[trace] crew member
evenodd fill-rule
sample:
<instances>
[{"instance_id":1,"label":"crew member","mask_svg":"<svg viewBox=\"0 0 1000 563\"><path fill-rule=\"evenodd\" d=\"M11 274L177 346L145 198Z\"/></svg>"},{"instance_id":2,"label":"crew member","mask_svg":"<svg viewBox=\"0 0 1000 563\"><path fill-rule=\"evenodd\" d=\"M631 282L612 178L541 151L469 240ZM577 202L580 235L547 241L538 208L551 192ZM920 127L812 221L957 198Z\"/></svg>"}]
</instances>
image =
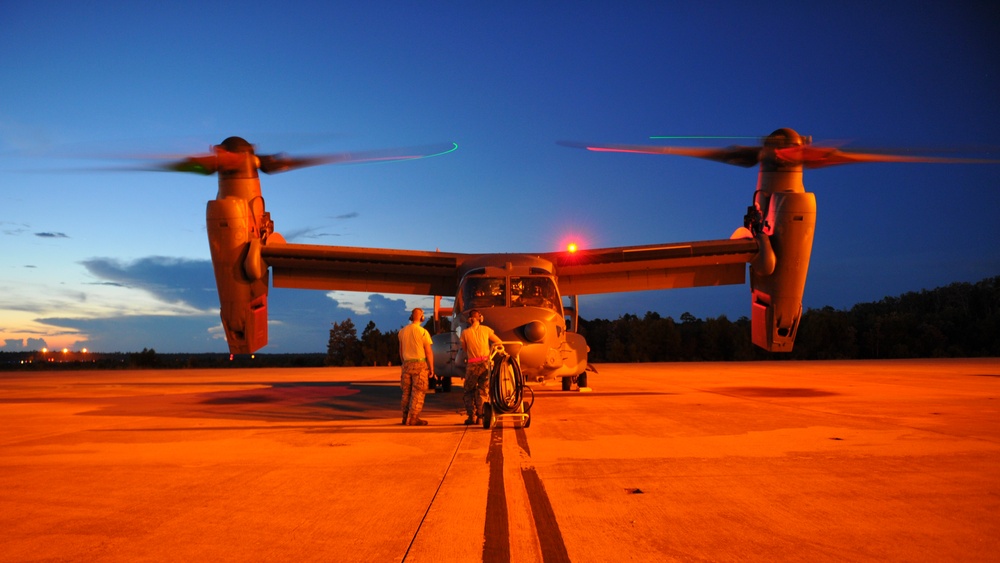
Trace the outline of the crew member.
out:
<instances>
[{"instance_id":1,"label":"crew member","mask_svg":"<svg viewBox=\"0 0 1000 563\"><path fill-rule=\"evenodd\" d=\"M482 416L483 404L486 398L489 381L490 365L490 347L491 343L502 346L502 341L491 328L482 324L483 316L478 310L473 309L468 313L469 326L462 331L460 341L467 360L463 397L467 415L465 424L469 425L481 422Z\"/></svg>"},{"instance_id":2,"label":"crew member","mask_svg":"<svg viewBox=\"0 0 1000 563\"><path fill-rule=\"evenodd\" d=\"M400 358L402 362L401 377L402 398L401 403L403 424L416 426L427 425L426 421L419 418L429 384L429 378L434 375L432 340L428 331L420 325L424 320L423 309L414 308L409 318L411 323L398 332Z\"/></svg>"}]
</instances>

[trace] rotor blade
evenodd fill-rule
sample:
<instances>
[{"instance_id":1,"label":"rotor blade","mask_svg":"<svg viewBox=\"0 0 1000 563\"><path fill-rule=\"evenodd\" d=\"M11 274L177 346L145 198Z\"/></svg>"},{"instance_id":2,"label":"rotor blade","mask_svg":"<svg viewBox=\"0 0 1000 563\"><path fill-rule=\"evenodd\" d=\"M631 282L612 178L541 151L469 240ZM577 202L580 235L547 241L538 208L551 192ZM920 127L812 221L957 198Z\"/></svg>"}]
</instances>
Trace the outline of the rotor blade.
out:
<instances>
[{"instance_id":1,"label":"rotor blade","mask_svg":"<svg viewBox=\"0 0 1000 563\"><path fill-rule=\"evenodd\" d=\"M180 160L161 163L151 166L152 170L195 173L203 175L213 175L219 168L216 156L215 154L202 156L190 157Z\"/></svg>"},{"instance_id":2,"label":"rotor blade","mask_svg":"<svg viewBox=\"0 0 1000 563\"><path fill-rule=\"evenodd\" d=\"M222 169L231 169L240 166L244 161L245 156L217 148L216 153L211 153L180 158L160 157L132 157L149 160L150 163L131 168L136 170L179 172L194 173L204 175L211 175Z\"/></svg>"},{"instance_id":3,"label":"rotor blade","mask_svg":"<svg viewBox=\"0 0 1000 563\"><path fill-rule=\"evenodd\" d=\"M751 167L759 163L760 147L746 146L734 146L723 148L680 147L606 144L591 144L565 141L561 141L557 144L573 148L580 148L597 152L613 152L647 154L660 154L685 156L710 160L743 167Z\"/></svg>"},{"instance_id":4,"label":"rotor blade","mask_svg":"<svg viewBox=\"0 0 1000 563\"><path fill-rule=\"evenodd\" d=\"M260 164L259 168L263 173L274 174L300 168L320 165L335 164L357 164L428 158L445 154L455 151L458 147L457 143L356 152L348 152L300 157L292 157L284 154L264 155L259 156Z\"/></svg>"},{"instance_id":5,"label":"rotor blade","mask_svg":"<svg viewBox=\"0 0 1000 563\"><path fill-rule=\"evenodd\" d=\"M978 163L983 164L1000 163L1000 160L992 159L924 156L869 152L854 152L815 146L795 146L776 149L775 154L780 160L791 163L800 163L804 168L812 169L845 164L882 162L883 163Z\"/></svg>"}]
</instances>

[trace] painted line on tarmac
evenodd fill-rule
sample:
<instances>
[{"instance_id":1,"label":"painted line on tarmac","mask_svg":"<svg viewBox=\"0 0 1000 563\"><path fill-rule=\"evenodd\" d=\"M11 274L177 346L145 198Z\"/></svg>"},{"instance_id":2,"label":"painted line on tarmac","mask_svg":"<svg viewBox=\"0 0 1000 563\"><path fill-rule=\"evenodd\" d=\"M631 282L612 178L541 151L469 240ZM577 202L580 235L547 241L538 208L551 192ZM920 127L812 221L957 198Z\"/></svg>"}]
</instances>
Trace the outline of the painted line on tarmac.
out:
<instances>
[{"instance_id":1,"label":"painted line on tarmac","mask_svg":"<svg viewBox=\"0 0 1000 563\"><path fill-rule=\"evenodd\" d=\"M503 435L504 428L500 424L492 429L490 444L486 460L490 467L484 533L484 542L482 559L484 563L507 563L511 561L511 534L506 483L504 479ZM527 499L536 542L545 563L558 563L570 561L566 547L550 500L542 482L530 460L530 449L524 428L515 428L516 443L521 453L519 470Z\"/></svg>"},{"instance_id":2,"label":"painted line on tarmac","mask_svg":"<svg viewBox=\"0 0 1000 563\"><path fill-rule=\"evenodd\" d=\"M508 513L503 471L503 428L500 424L492 429L491 438L486 461L489 465L489 475L482 559L483 563L506 563L510 561L510 550Z\"/></svg>"},{"instance_id":3,"label":"painted line on tarmac","mask_svg":"<svg viewBox=\"0 0 1000 563\"><path fill-rule=\"evenodd\" d=\"M552 505L542 482L533 465L522 463L521 473L527 493L544 563L570 562L570 560ZM515 431L518 443L530 460L530 450L527 444L527 437L524 429L519 427Z\"/></svg>"}]
</instances>

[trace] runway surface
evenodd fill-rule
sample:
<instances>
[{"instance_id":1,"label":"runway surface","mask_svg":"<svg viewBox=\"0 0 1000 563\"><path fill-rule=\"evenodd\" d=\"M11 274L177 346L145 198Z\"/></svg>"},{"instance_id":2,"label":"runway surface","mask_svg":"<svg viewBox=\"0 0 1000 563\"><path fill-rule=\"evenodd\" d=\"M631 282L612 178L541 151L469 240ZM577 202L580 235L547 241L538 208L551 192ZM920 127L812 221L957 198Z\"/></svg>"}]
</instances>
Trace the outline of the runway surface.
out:
<instances>
[{"instance_id":1,"label":"runway surface","mask_svg":"<svg viewBox=\"0 0 1000 563\"><path fill-rule=\"evenodd\" d=\"M559 385L536 385L531 425L528 429L465 427L460 390L427 395L425 428L400 426L398 368L275 369L24 373L0 372L0 561L731 561L1000 561L1000 359L946 361L733 363L717 364L602 364L590 378L591 392L562 392Z\"/></svg>"}]
</instances>

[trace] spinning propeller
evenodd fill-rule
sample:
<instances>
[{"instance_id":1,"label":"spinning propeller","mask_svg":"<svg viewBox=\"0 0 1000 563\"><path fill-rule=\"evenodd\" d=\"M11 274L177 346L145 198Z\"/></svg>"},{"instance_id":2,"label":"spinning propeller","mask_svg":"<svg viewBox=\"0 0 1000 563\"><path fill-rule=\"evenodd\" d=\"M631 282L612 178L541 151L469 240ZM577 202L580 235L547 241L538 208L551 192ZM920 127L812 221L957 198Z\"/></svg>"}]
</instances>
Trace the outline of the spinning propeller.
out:
<instances>
[{"instance_id":1,"label":"spinning propeller","mask_svg":"<svg viewBox=\"0 0 1000 563\"><path fill-rule=\"evenodd\" d=\"M218 145L213 146L210 153L185 157L178 159L169 159L150 165L144 169L195 173L205 175L244 171L247 167L269 174L273 174L306 167L329 164L354 164L419 159L442 155L457 150L457 143L354 152L347 152L299 157L293 157L283 153L264 155L255 154L254 146L241 138L233 136L228 138Z\"/></svg>"},{"instance_id":2,"label":"spinning propeller","mask_svg":"<svg viewBox=\"0 0 1000 563\"><path fill-rule=\"evenodd\" d=\"M788 128L781 128L762 139L760 144L755 146L734 146L718 148L605 144L591 144L562 141L560 145L598 152L617 152L647 154L662 154L695 157L743 167L750 167L760 164L770 169L804 168L812 169L844 164L878 162L941 163L1000 163L997 159L960 158L893 154L889 151L854 151L813 145L811 136L802 136Z\"/></svg>"}]
</instances>

